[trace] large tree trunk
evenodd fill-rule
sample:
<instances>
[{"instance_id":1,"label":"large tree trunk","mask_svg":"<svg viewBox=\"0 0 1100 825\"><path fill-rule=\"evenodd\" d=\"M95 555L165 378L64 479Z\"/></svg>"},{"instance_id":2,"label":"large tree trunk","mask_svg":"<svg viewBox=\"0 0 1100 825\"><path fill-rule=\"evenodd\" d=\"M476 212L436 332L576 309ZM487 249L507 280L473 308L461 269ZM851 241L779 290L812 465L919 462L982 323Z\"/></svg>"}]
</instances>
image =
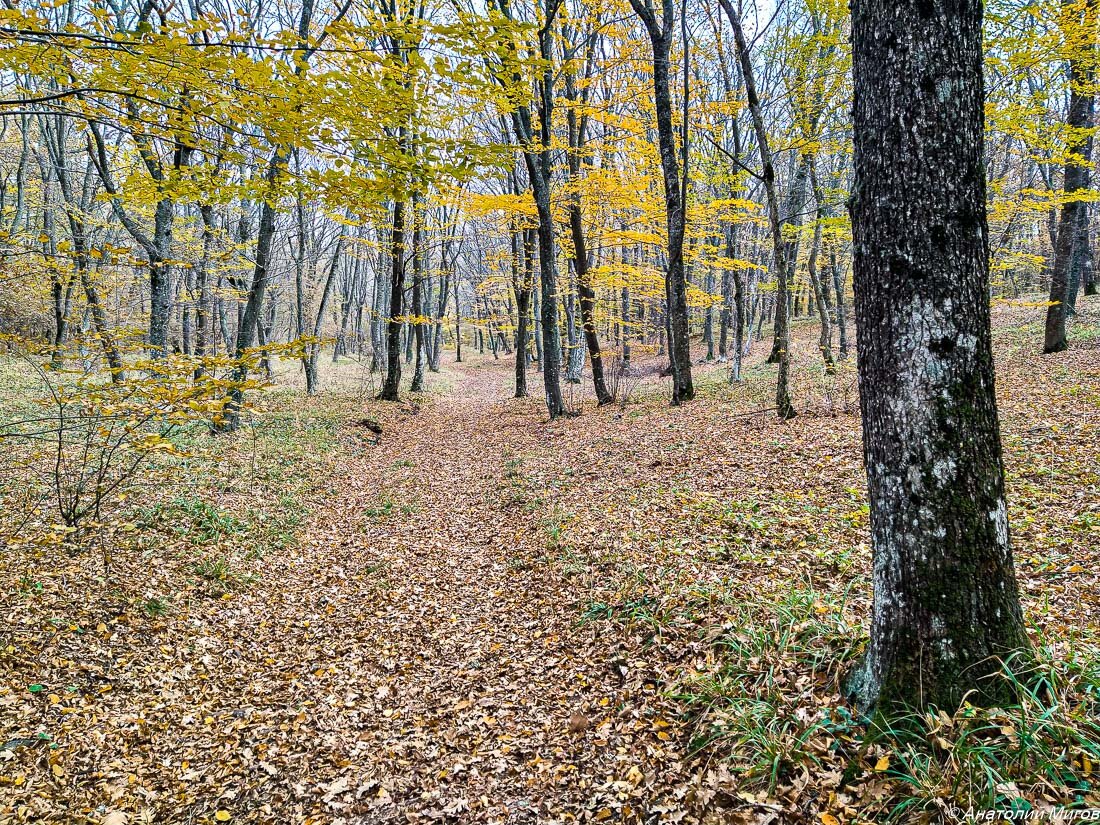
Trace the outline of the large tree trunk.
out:
<instances>
[{"instance_id":1,"label":"large tree trunk","mask_svg":"<svg viewBox=\"0 0 1100 825\"><path fill-rule=\"evenodd\" d=\"M533 335L535 347L535 355L536 369L541 373L543 360L542 327L539 320L541 317L541 297L542 291L540 286L532 289L532 316L534 320L533 325ZM537 271L535 277L541 282L541 277Z\"/></svg>"},{"instance_id":2,"label":"large tree trunk","mask_svg":"<svg viewBox=\"0 0 1100 825\"><path fill-rule=\"evenodd\" d=\"M1007 700L1007 681L995 677L1001 657L1027 646L1009 542L991 346L985 168L983 158L982 0L957 0L950 4L915 0L854 0L852 7L854 88L855 187L852 202L859 377L874 559L874 599L870 646L848 685L861 706L934 705L952 711L972 689L971 701Z\"/></svg>"},{"instance_id":3,"label":"large tree trunk","mask_svg":"<svg viewBox=\"0 0 1100 825\"><path fill-rule=\"evenodd\" d=\"M1082 284L1094 280L1091 270L1093 266L1092 251L1092 238L1089 203L1083 203L1079 213L1077 230L1074 242L1066 300L1067 305L1066 310L1068 317L1076 314L1076 304L1077 296ZM1092 113L1088 121L1092 122Z\"/></svg>"},{"instance_id":4,"label":"large tree trunk","mask_svg":"<svg viewBox=\"0 0 1100 825\"><path fill-rule=\"evenodd\" d=\"M548 412L551 419L563 416L566 411L561 389L561 351L557 288L557 272L555 256L554 217L551 207L549 183L550 171L550 153L548 148L540 152L524 152L539 219L538 230L541 291L540 300L541 307L542 367L544 390Z\"/></svg>"},{"instance_id":5,"label":"large tree trunk","mask_svg":"<svg viewBox=\"0 0 1100 825\"><path fill-rule=\"evenodd\" d=\"M528 324L534 276L533 260L535 239L535 229L525 229L513 233L513 282L517 306L517 331L515 361L516 398L524 398L528 396L526 367L528 355L528 341L529 335Z\"/></svg>"},{"instance_id":6,"label":"large tree trunk","mask_svg":"<svg viewBox=\"0 0 1100 825\"><path fill-rule=\"evenodd\" d=\"M726 275L731 278L733 284L732 307L732 316L729 322L733 328L734 336L729 383L739 383L742 379L743 358L745 353L745 331L746 323L744 277L743 271L739 269L732 270L726 269ZM734 224L726 229L726 255L732 262L738 254L736 233L737 229ZM727 298L724 312L729 313L729 298Z\"/></svg>"},{"instance_id":7,"label":"large tree trunk","mask_svg":"<svg viewBox=\"0 0 1100 825\"><path fill-rule=\"evenodd\" d=\"M521 104L511 114L511 122L516 139L521 147L538 219L540 294L536 296L540 311L541 329L536 331L536 342L540 333L544 352L542 367L545 396L549 418L554 419L567 414L561 389L561 348L559 324L556 251L555 246L555 220L551 205L551 185L553 166L551 145L555 74L553 21L562 7L558 0L545 0L543 7L545 21L537 33L539 53L543 70L537 81L537 124L532 116L532 108ZM495 7L505 17L511 19L512 13L508 2L496 0Z\"/></svg>"}]
</instances>

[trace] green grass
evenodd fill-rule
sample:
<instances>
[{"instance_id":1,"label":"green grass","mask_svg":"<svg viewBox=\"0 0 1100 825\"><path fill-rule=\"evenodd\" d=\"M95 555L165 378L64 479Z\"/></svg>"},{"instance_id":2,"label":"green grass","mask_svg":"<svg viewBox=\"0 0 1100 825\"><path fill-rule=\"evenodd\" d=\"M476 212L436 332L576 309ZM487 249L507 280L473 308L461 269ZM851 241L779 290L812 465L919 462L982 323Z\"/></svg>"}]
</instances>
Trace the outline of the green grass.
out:
<instances>
[{"instance_id":1,"label":"green grass","mask_svg":"<svg viewBox=\"0 0 1100 825\"><path fill-rule=\"evenodd\" d=\"M192 572L206 583L214 595L221 596L233 591L247 589L255 580L255 575L238 569L239 564L223 556L209 556L198 560L192 567Z\"/></svg>"},{"instance_id":2,"label":"green grass","mask_svg":"<svg viewBox=\"0 0 1100 825\"><path fill-rule=\"evenodd\" d=\"M875 733L889 742L892 766L887 774L900 783L889 815L896 821L915 813L935 810L946 798L962 809L1030 811L1039 799L1056 800L1068 807L1088 806L1087 794L1095 795L1100 786L1100 649L1088 645L1076 648L1064 658L1041 642L1030 664L1015 658L1004 663L999 677L1012 683L1018 702L1002 708L979 708L966 704L952 715L935 710L898 717Z\"/></svg>"},{"instance_id":3,"label":"green grass","mask_svg":"<svg viewBox=\"0 0 1100 825\"><path fill-rule=\"evenodd\" d=\"M369 507L364 510L364 514L366 518L372 521L381 521L391 516L397 508L396 502L389 493L385 493L380 498L376 505Z\"/></svg>"},{"instance_id":4,"label":"green grass","mask_svg":"<svg viewBox=\"0 0 1100 825\"><path fill-rule=\"evenodd\" d=\"M851 718L824 710L811 699L815 688L835 680L860 650L862 633L847 615L846 600L805 583L757 601L739 604L711 643L716 665L712 670L686 675L673 694L696 719L691 747L696 751L709 750L724 755L748 787L759 786L771 792L801 764L819 765L824 739L855 723Z\"/></svg>"},{"instance_id":5,"label":"green grass","mask_svg":"<svg viewBox=\"0 0 1100 825\"><path fill-rule=\"evenodd\" d=\"M876 720L858 719L838 697L843 676L861 652L864 638L860 626L849 617L845 597L815 591L809 584L739 605L720 632L709 635L713 667L685 674L673 693L694 723L691 749L723 760L746 788L773 792L804 770L812 776L840 772L844 783L856 786L872 780L882 786L874 814L884 822L934 821L946 805L963 810L1028 810L1041 799L1067 806L1087 806L1100 788L1100 647L1084 641L1058 647L1040 637L1032 661L1005 661L999 678L1011 681L1018 699L1010 706L983 709L966 704L955 711L904 712Z\"/></svg>"},{"instance_id":6,"label":"green grass","mask_svg":"<svg viewBox=\"0 0 1100 825\"><path fill-rule=\"evenodd\" d=\"M37 408L33 400L43 391L42 383L30 366L20 359L8 356L0 356L0 384L4 389L0 394L0 423L36 415Z\"/></svg>"},{"instance_id":7,"label":"green grass","mask_svg":"<svg viewBox=\"0 0 1100 825\"><path fill-rule=\"evenodd\" d=\"M247 393L248 407L239 432L215 435L202 421L192 421L173 429L169 438L176 449L149 455L124 495L111 495L99 524L78 536L66 536L65 553L97 549L112 563L103 570L112 574L117 561L157 558L174 562L182 581L197 579L205 586L245 587L255 579L258 557L294 546L311 509L331 485L331 466L339 457L362 448L347 430L347 422L362 414L365 402L339 369L325 376L325 390L315 398L307 398L302 390L281 385ZM26 537L28 575L33 579L34 567L60 548L34 538L49 521L48 500L31 496L27 482L6 484L12 474L0 473L0 528ZM0 358L0 381L6 389L0 396L0 425L37 412L36 399L47 390L29 365L15 358ZM164 611L138 602L134 605L151 616ZM9 456L23 447L5 443Z\"/></svg>"}]
</instances>

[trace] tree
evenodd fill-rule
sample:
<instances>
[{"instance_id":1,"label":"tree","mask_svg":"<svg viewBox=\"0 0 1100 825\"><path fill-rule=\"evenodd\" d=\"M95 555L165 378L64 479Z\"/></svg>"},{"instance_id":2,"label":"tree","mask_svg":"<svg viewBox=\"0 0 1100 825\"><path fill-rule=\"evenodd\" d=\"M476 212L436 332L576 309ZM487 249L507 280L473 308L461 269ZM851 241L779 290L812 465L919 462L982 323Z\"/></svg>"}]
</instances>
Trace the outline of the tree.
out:
<instances>
[{"instance_id":1,"label":"tree","mask_svg":"<svg viewBox=\"0 0 1100 825\"><path fill-rule=\"evenodd\" d=\"M386 325L386 343L387 365L383 387L378 396L379 400L398 401L401 376L401 354L400 350L401 324L405 277L406 235L405 201L396 199L393 204L390 237L390 303Z\"/></svg>"},{"instance_id":2,"label":"tree","mask_svg":"<svg viewBox=\"0 0 1100 825\"><path fill-rule=\"evenodd\" d=\"M1078 0L1063 0L1064 12L1076 25L1066 26L1068 34L1074 31L1084 32L1085 46L1074 50L1070 63L1070 97L1067 121L1069 132L1064 178L1065 197L1057 230L1054 262L1051 273L1050 296L1046 317L1043 352L1048 354L1067 350L1066 323L1069 308L1073 305L1079 282L1082 261L1090 257L1087 203L1081 198L1089 189L1093 137L1095 56L1095 41L1100 4L1095 0L1085 0L1083 8Z\"/></svg>"},{"instance_id":3,"label":"tree","mask_svg":"<svg viewBox=\"0 0 1100 825\"><path fill-rule=\"evenodd\" d=\"M594 53L597 41L596 33L590 33L581 40L585 47L583 87L579 90L575 70L569 69L564 74L566 100L569 105L566 112L569 150L567 161L567 172L574 189L569 200L568 212L573 249L573 257L578 299L585 342L591 362L593 384L598 405L610 404L614 399L605 382L603 358L595 326L596 293L591 283L590 268L590 254L587 247L583 222L581 194L577 185L582 166L590 162L583 154L587 148L588 112L577 112L588 104L591 76L595 62ZM567 65L572 66L575 52L581 47L579 43L568 46L566 57ZM562 26L566 34L572 34L572 26Z\"/></svg>"},{"instance_id":4,"label":"tree","mask_svg":"<svg viewBox=\"0 0 1100 825\"><path fill-rule=\"evenodd\" d=\"M541 361L547 409L551 420L565 415L566 410L560 384L561 352L559 326L555 223L551 202L551 184L553 169L552 146L552 123L554 104L553 26L563 0L547 0L540 9L541 17L537 30L537 52L541 69L535 81L535 118L525 95L526 78L521 69L523 65L514 41L509 41L504 52L507 63L493 68L494 75L506 91L508 113L527 168L529 185L535 202L538 218L537 234L540 269L540 319L544 354ZM512 9L507 0L495 0L496 9L504 20L512 22Z\"/></svg>"},{"instance_id":5,"label":"tree","mask_svg":"<svg viewBox=\"0 0 1100 825\"><path fill-rule=\"evenodd\" d=\"M991 702L1005 698L1007 683L993 678L1000 658L1027 646L1009 540L991 346L984 136L981 1L855 0L852 5L855 188L850 204L854 233L855 304L865 459L870 499L875 591L870 645L848 686L863 708L905 703L953 708L972 690Z\"/></svg>"},{"instance_id":6,"label":"tree","mask_svg":"<svg viewBox=\"0 0 1100 825\"><path fill-rule=\"evenodd\" d=\"M796 415L789 393L790 337L788 318L788 288L789 272L793 270L793 258L797 253L797 244L784 239L784 225L797 210L799 191L805 183L804 178L797 174L792 184L786 217L780 214L775 178L775 168L748 46L739 11L734 9L730 0L719 0L732 27L746 91L747 100L757 140L762 169L760 174L767 200L772 253L776 276L775 335L772 358L778 365L776 400L777 415L782 419L790 419ZM805 167L800 162L799 171Z\"/></svg>"},{"instance_id":7,"label":"tree","mask_svg":"<svg viewBox=\"0 0 1100 825\"><path fill-rule=\"evenodd\" d=\"M651 0L630 0L631 6L645 27L651 43L653 56L653 83L661 166L663 178L667 232L666 299L669 356L673 383L672 403L678 404L695 398L691 372L689 325L687 301L687 282L684 261L684 240L687 216L688 160L687 74L685 70L683 133L681 146L682 158L678 158L677 143L672 116L671 75L671 51L677 14L674 0L661 0L662 13L659 21ZM687 41L685 36L683 46L686 55Z\"/></svg>"}]
</instances>

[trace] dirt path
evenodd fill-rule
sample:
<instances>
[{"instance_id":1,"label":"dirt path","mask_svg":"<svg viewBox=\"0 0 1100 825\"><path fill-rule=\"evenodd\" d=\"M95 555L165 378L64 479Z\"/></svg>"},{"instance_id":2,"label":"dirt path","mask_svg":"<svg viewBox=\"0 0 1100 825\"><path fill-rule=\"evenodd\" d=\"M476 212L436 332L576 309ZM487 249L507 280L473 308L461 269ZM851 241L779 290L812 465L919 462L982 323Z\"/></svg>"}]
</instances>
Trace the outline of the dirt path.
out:
<instances>
[{"instance_id":1,"label":"dirt path","mask_svg":"<svg viewBox=\"0 0 1100 825\"><path fill-rule=\"evenodd\" d=\"M300 811L344 815L351 821L415 818L417 814L454 821L547 822L569 812L617 810L645 792L645 775L636 762L646 752L666 759L664 720L644 717L624 703L622 673L606 654L610 648L578 623L576 605L567 602L569 589L554 565L546 563L539 512L508 497L510 457L541 438L563 438L568 425L543 424L537 402L489 401L505 395L498 370L461 371L455 392L424 405L374 408L385 429L380 445L368 447L340 483L341 495L315 517L300 556L272 577L266 628L282 630L253 648L254 680L265 680L272 651L295 651L309 668L292 680L291 694L310 705L295 715L284 747L302 771L258 795L288 791L285 803Z\"/></svg>"},{"instance_id":2,"label":"dirt path","mask_svg":"<svg viewBox=\"0 0 1100 825\"><path fill-rule=\"evenodd\" d=\"M95 584L95 558L75 557L84 578L51 577L51 601L15 594L6 614L27 647L5 649L11 678L0 690L0 733L15 731L15 744L0 753L0 822L314 823L457 822L557 822L657 814L677 760L672 725L662 714L659 681L602 623L580 621L593 592L563 560L553 521L559 499L586 493L578 419L547 423L540 399L509 400L510 367L501 360L448 369L439 385L456 384L420 403L364 403L359 414L378 418L384 430L379 444L348 422L341 426L346 445L309 507L295 545L249 558L248 578L219 594L193 582L194 551L187 546L152 547L125 568L126 583ZM139 605L173 586L168 613L145 612ZM619 475L608 478L601 495L624 482ZM584 575L601 573L584 560Z\"/></svg>"},{"instance_id":3,"label":"dirt path","mask_svg":"<svg viewBox=\"0 0 1100 825\"><path fill-rule=\"evenodd\" d=\"M782 812L780 822L811 823L833 807L848 757L826 736L812 738L812 758L790 763L776 792L748 801L745 781L723 759L755 745L733 737L689 756L694 736L725 736L722 690L752 711L757 697L732 683L694 705L671 698L723 673L722 635L737 633L753 610L797 596L828 633L857 641L867 617L869 556L858 418L806 398L794 426L752 412L769 403L770 379L729 389L720 366L699 369L702 394L691 406L669 408L666 381L655 378L626 409L586 407L583 417L547 423L541 399L510 400L511 365L485 359L432 378L441 390L421 403L382 404L338 396L345 406L321 419L317 409L337 398L286 396L273 446L288 473L309 474L297 542L254 556L233 545L248 579L222 593L194 573L197 551L186 534L146 528L148 544L105 582L94 556L55 553L43 596L11 589L0 610L9 645L0 649L0 742L19 740L13 749L0 749L0 823L292 823L366 825L391 823L750 822ZM1026 610L1056 635L1073 626L1093 633L1097 611L1095 515L1098 349L1079 349L1055 369L1032 354L1031 339L1009 329L1002 335L999 369L1014 532ZM841 703L833 676L765 645L768 672L776 672L775 716L808 726ZM253 518L272 512L270 499L254 510L238 455L205 490L214 505L232 484L236 514ZM322 425L331 454L306 462L297 450ZM760 747L790 748L799 727L763 729ZM384 431L377 445L353 420L376 417ZM838 651L826 633L817 651L831 662ZM164 614L145 609L157 595L169 605ZM332 468L315 486L314 465Z\"/></svg>"}]
</instances>

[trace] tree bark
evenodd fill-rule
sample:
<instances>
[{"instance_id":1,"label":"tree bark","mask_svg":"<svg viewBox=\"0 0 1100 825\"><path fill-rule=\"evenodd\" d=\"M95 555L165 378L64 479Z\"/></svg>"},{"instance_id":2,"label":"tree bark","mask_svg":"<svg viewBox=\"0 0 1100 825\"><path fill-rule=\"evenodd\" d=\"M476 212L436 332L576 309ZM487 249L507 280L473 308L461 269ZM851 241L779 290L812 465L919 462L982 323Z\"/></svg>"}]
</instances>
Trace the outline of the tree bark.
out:
<instances>
[{"instance_id":1,"label":"tree bark","mask_svg":"<svg viewBox=\"0 0 1100 825\"><path fill-rule=\"evenodd\" d=\"M686 224L685 206L687 183L686 118L683 150L684 158L683 169L678 158L676 135L672 119L671 74L671 49L676 13L674 0L661 0L662 16L659 22L651 4L646 0L630 0L632 8L644 24L650 39L653 53L653 83L660 157L663 177L667 232L666 303L669 357L673 384L672 403L676 405L694 398L695 392L691 375L690 333L687 300L687 284L683 252Z\"/></svg>"},{"instance_id":2,"label":"tree bark","mask_svg":"<svg viewBox=\"0 0 1100 825\"><path fill-rule=\"evenodd\" d=\"M838 330L838 360L846 360L849 354L849 348L847 332L847 307L845 293L845 278L838 261L837 254L835 248L830 250L830 268L834 286L836 322Z\"/></svg>"},{"instance_id":3,"label":"tree bark","mask_svg":"<svg viewBox=\"0 0 1100 825\"><path fill-rule=\"evenodd\" d=\"M856 0L852 3L855 185L850 205L854 234L855 301L864 446L871 512L874 594L870 645L848 685L861 708L934 705L952 712L972 689L971 701L997 702L1009 699L1008 681L996 678L1000 658L1027 647L1009 540L991 346L984 134L981 0Z\"/></svg>"},{"instance_id":4,"label":"tree bark","mask_svg":"<svg viewBox=\"0 0 1100 825\"><path fill-rule=\"evenodd\" d=\"M1064 176L1064 189L1067 200L1062 207L1056 238L1054 263L1052 268L1049 301L1046 317L1043 352L1047 354L1067 350L1066 320L1074 297L1069 290L1077 291L1072 276L1075 254L1081 243L1081 226L1087 218L1087 205L1080 195L1089 189L1093 135L1091 130L1094 101L1091 88L1095 72L1092 63L1095 46L1090 44L1084 54L1074 55L1070 62L1070 98L1067 123L1071 130ZM1096 31L1098 0L1090 0L1083 9L1084 25ZM1072 7L1074 0L1063 0L1063 7Z\"/></svg>"},{"instance_id":5,"label":"tree bark","mask_svg":"<svg viewBox=\"0 0 1100 825\"><path fill-rule=\"evenodd\" d=\"M413 294L412 298L413 332L415 351L415 361L413 378L410 387L411 392L423 392L426 363L425 325L422 321L424 313L423 298L424 281L422 271L421 224L417 198L413 199L413 247L412 251L413 273Z\"/></svg>"},{"instance_id":6,"label":"tree bark","mask_svg":"<svg viewBox=\"0 0 1100 825\"><path fill-rule=\"evenodd\" d=\"M734 332L733 348L729 378L729 383L739 383L742 379L742 370L745 351L745 334L746 324L744 274L739 268L732 271L726 270L733 284L731 324ZM731 261L735 259L738 252L735 226L731 225L726 230L727 249L726 254Z\"/></svg>"},{"instance_id":7,"label":"tree bark","mask_svg":"<svg viewBox=\"0 0 1100 825\"><path fill-rule=\"evenodd\" d=\"M777 286L775 300L775 334L772 354L768 360L778 364L776 391L776 408L778 417L787 420L796 415L790 396L789 383L790 348L788 314L788 270L794 263L789 264L790 246L783 238L783 218L780 214L775 179L775 170L761 104L756 87L755 75L739 12L735 10L730 0L719 0L733 31L746 92L746 96L761 158L761 178L764 185L767 202Z\"/></svg>"},{"instance_id":8,"label":"tree bark","mask_svg":"<svg viewBox=\"0 0 1100 825\"><path fill-rule=\"evenodd\" d=\"M533 260L535 237L535 229L523 229L513 232L513 283L517 306L517 331L515 361L516 398L524 398L528 396L526 365L528 356L528 341L529 335L528 324L534 276Z\"/></svg>"},{"instance_id":9,"label":"tree bark","mask_svg":"<svg viewBox=\"0 0 1100 825\"><path fill-rule=\"evenodd\" d=\"M822 247L822 223L827 214L827 209L817 178L815 161L811 155L809 163L810 180L816 203L816 211L813 238L807 267L812 293L820 322L819 348L822 355L826 374L831 375L835 374L835 363L832 352L832 342L831 323L825 289L819 273L818 262Z\"/></svg>"},{"instance_id":10,"label":"tree bark","mask_svg":"<svg viewBox=\"0 0 1100 825\"><path fill-rule=\"evenodd\" d=\"M405 265L405 202L396 199L393 206L390 245L391 258L390 277L390 303L386 325L386 373L382 389L378 397L379 400L398 401L401 376L401 319L404 289Z\"/></svg>"}]
</instances>

